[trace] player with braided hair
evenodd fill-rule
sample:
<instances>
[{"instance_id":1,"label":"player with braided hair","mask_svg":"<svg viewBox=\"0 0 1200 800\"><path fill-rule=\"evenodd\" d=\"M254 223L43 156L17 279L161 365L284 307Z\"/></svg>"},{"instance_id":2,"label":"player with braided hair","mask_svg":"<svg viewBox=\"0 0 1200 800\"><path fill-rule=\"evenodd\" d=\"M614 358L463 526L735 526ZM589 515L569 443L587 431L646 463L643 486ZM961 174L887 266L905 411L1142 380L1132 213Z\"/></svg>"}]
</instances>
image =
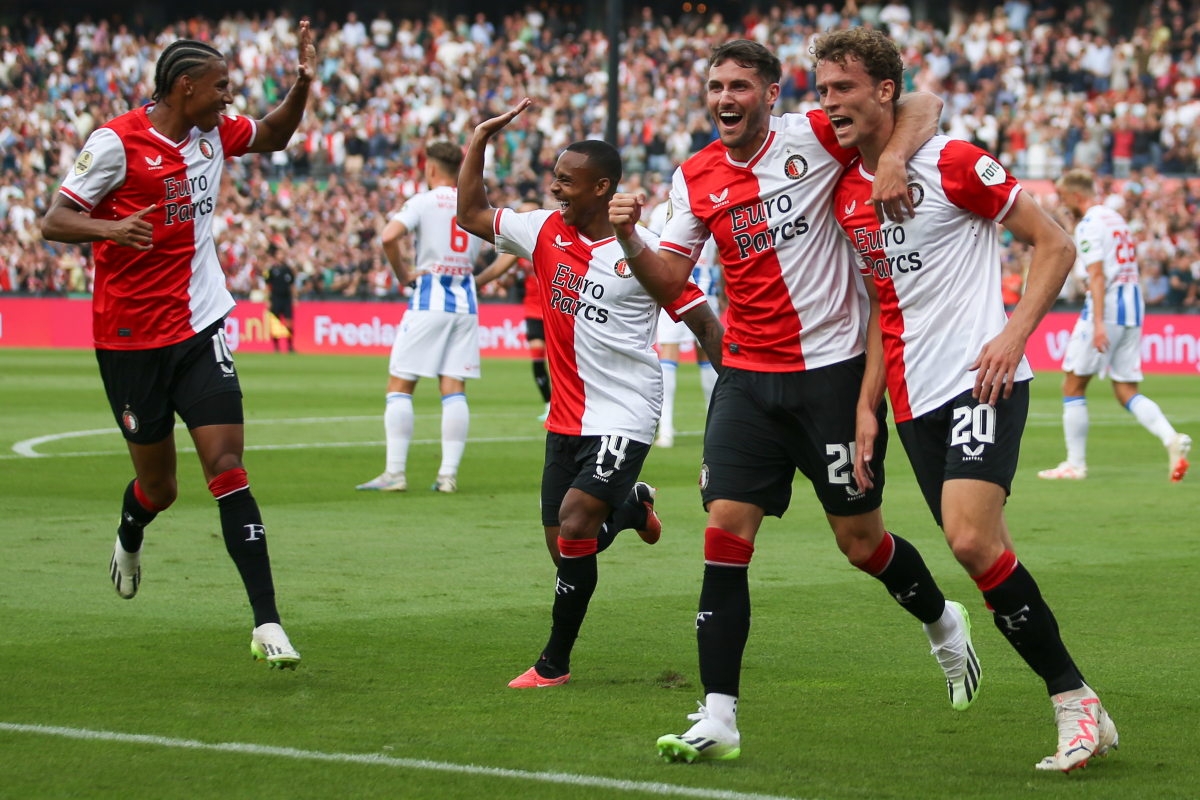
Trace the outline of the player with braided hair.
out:
<instances>
[{"instance_id":1,"label":"player with braided hair","mask_svg":"<svg viewBox=\"0 0 1200 800\"><path fill-rule=\"evenodd\" d=\"M137 477L127 485L109 572L120 597L132 599L141 583L140 559L145 527L176 499L175 413L188 425L210 490L217 500L226 547L244 582L255 619L251 648L256 659L294 669L301 659L280 624L262 516L250 491L242 459L244 440L242 396L232 354L224 336L224 319L234 306L217 259L212 224L225 158L285 149L301 120L315 73L315 53L307 21L300 22L297 76L283 103L260 121L224 114L232 97L228 64L220 51L200 41L178 40L163 50L156 65L153 103L120 116L92 132L41 224L44 239L69 243L95 242L94 340L101 374L114 415L127 441Z\"/></svg>"}]
</instances>

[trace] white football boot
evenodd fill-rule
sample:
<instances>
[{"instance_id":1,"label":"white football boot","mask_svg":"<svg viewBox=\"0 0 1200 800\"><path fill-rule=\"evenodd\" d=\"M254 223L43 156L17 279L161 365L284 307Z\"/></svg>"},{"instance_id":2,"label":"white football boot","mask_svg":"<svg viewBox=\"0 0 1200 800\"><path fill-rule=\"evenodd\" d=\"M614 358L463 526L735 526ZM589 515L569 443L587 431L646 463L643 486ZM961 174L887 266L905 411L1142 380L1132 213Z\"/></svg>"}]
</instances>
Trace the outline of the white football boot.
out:
<instances>
[{"instance_id":1,"label":"white football boot","mask_svg":"<svg viewBox=\"0 0 1200 800\"><path fill-rule=\"evenodd\" d=\"M674 444L674 431L671 429L660 429L659 433L653 444L654 447L665 448L672 448Z\"/></svg>"},{"instance_id":2,"label":"white football boot","mask_svg":"<svg viewBox=\"0 0 1200 800\"><path fill-rule=\"evenodd\" d=\"M1056 468L1039 471L1037 474L1038 478L1053 480L1082 480L1087 478L1087 470L1086 466L1078 467L1071 465L1068 461L1063 461Z\"/></svg>"},{"instance_id":3,"label":"white football boot","mask_svg":"<svg viewBox=\"0 0 1200 800\"><path fill-rule=\"evenodd\" d=\"M1170 475L1170 481L1174 483L1181 482L1186 474L1190 465L1187 459L1192 443L1190 436L1177 432L1168 447Z\"/></svg>"},{"instance_id":4,"label":"white football boot","mask_svg":"<svg viewBox=\"0 0 1200 800\"><path fill-rule=\"evenodd\" d=\"M970 707L978 693L981 677L981 671L977 657L973 647L970 618L966 608L961 603L946 601L946 608L959 622L958 629L948 637L942 644L933 646L931 652L937 659L945 674L951 704L955 710L964 711Z\"/></svg>"},{"instance_id":5,"label":"white football boot","mask_svg":"<svg viewBox=\"0 0 1200 800\"><path fill-rule=\"evenodd\" d=\"M401 472L393 473L386 471L371 481L356 486L356 490L367 491L384 491L403 492L407 490L407 486L405 473Z\"/></svg>"},{"instance_id":6,"label":"white football boot","mask_svg":"<svg viewBox=\"0 0 1200 800\"><path fill-rule=\"evenodd\" d=\"M124 550L118 535L110 562L110 576L118 595L124 599L132 599L136 594L140 585L141 579L140 559L141 547L135 552L129 553Z\"/></svg>"},{"instance_id":7,"label":"white football boot","mask_svg":"<svg viewBox=\"0 0 1200 800\"><path fill-rule=\"evenodd\" d=\"M439 474L435 482L431 488L433 491L447 493L457 493L457 486L456 475L443 475Z\"/></svg>"},{"instance_id":8,"label":"white football boot","mask_svg":"<svg viewBox=\"0 0 1200 800\"><path fill-rule=\"evenodd\" d=\"M1106 757L1110 751L1118 748L1119 738L1115 725L1092 689L1085 685L1081 690L1051 697L1055 710L1055 719L1058 730L1058 748L1054 756L1048 756L1034 766L1039 770L1067 772L1087 766L1088 760L1094 756Z\"/></svg>"},{"instance_id":9,"label":"white football boot","mask_svg":"<svg viewBox=\"0 0 1200 800\"><path fill-rule=\"evenodd\" d=\"M698 712L687 715L688 719L696 722L688 731L680 735L671 734L660 737L657 741L657 750L661 757L668 762L683 762L692 763L697 760L729 760L738 758L740 754L740 735L735 726L731 728L711 714L703 704L699 704Z\"/></svg>"},{"instance_id":10,"label":"white football boot","mask_svg":"<svg viewBox=\"0 0 1200 800\"><path fill-rule=\"evenodd\" d=\"M295 670L301 659L300 655L291 644L281 625L277 623L267 623L255 628L252 633L251 652L255 660L268 662L273 670L276 667Z\"/></svg>"}]
</instances>

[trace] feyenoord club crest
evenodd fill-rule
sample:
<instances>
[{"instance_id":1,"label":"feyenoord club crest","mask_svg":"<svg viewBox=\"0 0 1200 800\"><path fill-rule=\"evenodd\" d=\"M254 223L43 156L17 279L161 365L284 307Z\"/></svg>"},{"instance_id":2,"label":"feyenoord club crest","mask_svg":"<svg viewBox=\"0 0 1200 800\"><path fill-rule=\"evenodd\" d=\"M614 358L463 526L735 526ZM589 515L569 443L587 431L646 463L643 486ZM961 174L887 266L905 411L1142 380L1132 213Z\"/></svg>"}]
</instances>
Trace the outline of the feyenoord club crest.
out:
<instances>
[{"instance_id":1,"label":"feyenoord club crest","mask_svg":"<svg viewBox=\"0 0 1200 800\"><path fill-rule=\"evenodd\" d=\"M706 463L702 463L699 479L699 485L702 490L707 487L709 480L709 469Z\"/></svg>"},{"instance_id":2,"label":"feyenoord club crest","mask_svg":"<svg viewBox=\"0 0 1200 800\"><path fill-rule=\"evenodd\" d=\"M788 158L785 163L784 170L785 176L792 180L799 180L806 176L809 167L805 158L799 154L795 154Z\"/></svg>"},{"instance_id":3,"label":"feyenoord club crest","mask_svg":"<svg viewBox=\"0 0 1200 800\"><path fill-rule=\"evenodd\" d=\"M199 141L199 149L201 153L205 158L210 159L214 158L214 149L210 142L206 139L202 138Z\"/></svg>"},{"instance_id":4,"label":"feyenoord club crest","mask_svg":"<svg viewBox=\"0 0 1200 800\"><path fill-rule=\"evenodd\" d=\"M923 201L925 194L923 187L918 182L910 182L907 187L909 198L914 208L920 206Z\"/></svg>"},{"instance_id":5,"label":"feyenoord club crest","mask_svg":"<svg viewBox=\"0 0 1200 800\"><path fill-rule=\"evenodd\" d=\"M614 270L617 275L622 278L629 278L633 277L632 271L628 264L626 259L623 258L618 260L614 266Z\"/></svg>"},{"instance_id":6,"label":"feyenoord club crest","mask_svg":"<svg viewBox=\"0 0 1200 800\"><path fill-rule=\"evenodd\" d=\"M122 415L121 421L125 428L131 433L136 433L139 427L139 422L135 414L126 408Z\"/></svg>"}]
</instances>

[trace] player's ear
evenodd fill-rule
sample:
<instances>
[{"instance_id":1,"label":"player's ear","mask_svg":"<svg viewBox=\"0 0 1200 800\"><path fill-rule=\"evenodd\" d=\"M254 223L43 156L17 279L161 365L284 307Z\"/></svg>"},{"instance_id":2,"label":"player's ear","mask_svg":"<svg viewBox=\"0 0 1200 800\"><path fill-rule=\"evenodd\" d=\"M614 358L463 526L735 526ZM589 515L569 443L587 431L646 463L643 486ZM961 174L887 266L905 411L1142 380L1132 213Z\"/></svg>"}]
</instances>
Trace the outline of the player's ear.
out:
<instances>
[{"instance_id":1,"label":"player's ear","mask_svg":"<svg viewBox=\"0 0 1200 800\"><path fill-rule=\"evenodd\" d=\"M595 186L597 196L604 196L609 194L612 184L609 178L599 178Z\"/></svg>"},{"instance_id":2,"label":"player's ear","mask_svg":"<svg viewBox=\"0 0 1200 800\"><path fill-rule=\"evenodd\" d=\"M766 97L768 108L772 108L778 100L781 92L780 84L774 83L767 87Z\"/></svg>"},{"instance_id":3,"label":"player's ear","mask_svg":"<svg viewBox=\"0 0 1200 800\"><path fill-rule=\"evenodd\" d=\"M896 95L897 88L895 82L889 79L886 79L879 82L877 88L880 103L885 106L893 102Z\"/></svg>"}]
</instances>

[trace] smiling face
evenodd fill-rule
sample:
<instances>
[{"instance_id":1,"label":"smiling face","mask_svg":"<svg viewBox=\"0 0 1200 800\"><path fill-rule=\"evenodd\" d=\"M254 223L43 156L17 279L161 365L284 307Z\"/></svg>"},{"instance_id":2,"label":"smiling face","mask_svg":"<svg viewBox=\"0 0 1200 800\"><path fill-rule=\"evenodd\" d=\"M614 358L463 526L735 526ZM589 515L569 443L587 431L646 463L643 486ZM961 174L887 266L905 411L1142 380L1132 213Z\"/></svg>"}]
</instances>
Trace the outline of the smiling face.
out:
<instances>
[{"instance_id":1,"label":"smiling face","mask_svg":"<svg viewBox=\"0 0 1200 800\"><path fill-rule=\"evenodd\" d=\"M176 83L175 90L182 95L182 110L185 117L191 124L205 132L213 130L219 123L219 117L233 101L230 84L228 64L223 60L214 58L211 67L194 78L187 75L181 76Z\"/></svg>"},{"instance_id":2,"label":"smiling face","mask_svg":"<svg viewBox=\"0 0 1200 800\"><path fill-rule=\"evenodd\" d=\"M721 142L740 160L744 160L737 151L758 147L765 138L769 125L770 109L779 97L779 84L768 84L753 68L739 66L734 60L728 59L710 68L707 87L707 103L709 112L716 125Z\"/></svg>"},{"instance_id":3,"label":"smiling face","mask_svg":"<svg viewBox=\"0 0 1200 800\"><path fill-rule=\"evenodd\" d=\"M607 216L608 197L612 193L609 179L600 177L588 165L588 155L565 150L558 159L554 169L554 181L549 189L558 203L565 223L573 227L582 227L597 213L603 212Z\"/></svg>"},{"instance_id":4,"label":"smiling face","mask_svg":"<svg viewBox=\"0 0 1200 800\"><path fill-rule=\"evenodd\" d=\"M852 56L847 56L844 62L822 61L818 63L816 73L818 91L822 107L834 128L839 145L845 148L861 147L873 141L885 130L884 141L890 136L891 122L894 118L893 100L896 87L892 80L876 81L867 71L862 62Z\"/></svg>"}]
</instances>

